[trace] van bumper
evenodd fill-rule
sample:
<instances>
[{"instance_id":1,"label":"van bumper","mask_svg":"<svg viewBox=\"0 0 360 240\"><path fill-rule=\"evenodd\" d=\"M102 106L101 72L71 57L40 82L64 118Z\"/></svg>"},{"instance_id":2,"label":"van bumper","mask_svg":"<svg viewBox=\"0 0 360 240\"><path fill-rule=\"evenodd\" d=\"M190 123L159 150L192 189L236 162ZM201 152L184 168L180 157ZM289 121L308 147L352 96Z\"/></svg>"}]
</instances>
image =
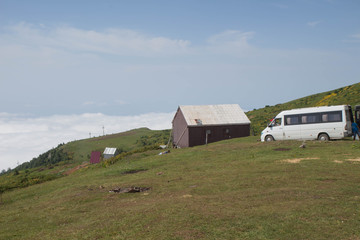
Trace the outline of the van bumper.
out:
<instances>
[{"instance_id":1,"label":"van bumper","mask_svg":"<svg viewBox=\"0 0 360 240\"><path fill-rule=\"evenodd\" d=\"M343 135L344 133L344 137L349 137L353 135L352 132L344 132Z\"/></svg>"}]
</instances>

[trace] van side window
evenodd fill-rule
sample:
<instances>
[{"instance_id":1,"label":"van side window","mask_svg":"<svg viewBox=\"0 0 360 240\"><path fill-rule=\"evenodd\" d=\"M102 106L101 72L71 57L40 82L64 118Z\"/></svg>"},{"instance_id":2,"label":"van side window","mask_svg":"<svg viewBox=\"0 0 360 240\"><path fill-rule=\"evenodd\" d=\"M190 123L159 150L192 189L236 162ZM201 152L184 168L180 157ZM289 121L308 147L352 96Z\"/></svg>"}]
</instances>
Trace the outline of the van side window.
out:
<instances>
[{"instance_id":1,"label":"van side window","mask_svg":"<svg viewBox=\"0 0 360 240\"><path fill-rule=\"evenodd\" d=\"M332 112L330 113L329 114L329 122L341 122L342 120L342 113L340 112Z\"/></svg>"},{"instance_id":2,"label":"van side window","mask_svg":"<svg viewBox=\"0 0 360 240\"><path fill-rule=\"evenodd\" d=\"M323 113L322 116L322 122L341 122L342 120L342 112L340 111L336 111L338 112L333 112Z\"/></svg>"},{"instance_id":3,"label":"van side window","mask_svg":"<svg viewBox=\"0 0 360 240\"><path fill-rule=\"evenodd\" d=\"M284 116L285 121L285 125L289 125L308 124L320 123L337 122L342 122L342 111L333 111L331 112L314 113L300 114L288 115Z\"/></svg>"},{"instance_id":4,"label":"van side window","mask_svg":"<svg viewBox=\"0 0 360 240\"><path fill-rule=\"evenodd\" d=\"M285 116L285 124L288 125L295 125L300 124L299 117L298 115L288 115L290 116Z\"/></svg>"},{"instance_id":5,"label":"van side window","mask_svg":"<svg viewBox=\"0 0 360 240\"><path fill-rule=\"evenodd\" d=\"M308 123L308 116L304 115L302 116L301 117L301 122L304 124Z\"/></svg>"},{"instance_id":6,"label":"van side window","mask_svg":"<svg viewBox=\"0 0 360 240\"><path fill-rule=\"evenodd\" d=\"M314 123L318 123L322 122L320 120L320 115L316 113L311 113L313 114L306 114L301 116L301 122L304 124Z\"/></svg>"},{"instance_id":7,"label":"van side window","mask_svg":"<svg viewBox=\"0 0 360 240\"><path fill-rule=\"evenodd\" d=\"M308 117L308 123L320 123L320 115L318 114L309 114Z\"/></svg>"},{"instance_id":8,"label":"van side window","mask_svg":"<svg viewBox=\"0 0 360 240\"><path fill-rule=\"evenodd\" d=\"M322 114L322 122L328 122L328 114Z\"/></svg>"}]
</instances>

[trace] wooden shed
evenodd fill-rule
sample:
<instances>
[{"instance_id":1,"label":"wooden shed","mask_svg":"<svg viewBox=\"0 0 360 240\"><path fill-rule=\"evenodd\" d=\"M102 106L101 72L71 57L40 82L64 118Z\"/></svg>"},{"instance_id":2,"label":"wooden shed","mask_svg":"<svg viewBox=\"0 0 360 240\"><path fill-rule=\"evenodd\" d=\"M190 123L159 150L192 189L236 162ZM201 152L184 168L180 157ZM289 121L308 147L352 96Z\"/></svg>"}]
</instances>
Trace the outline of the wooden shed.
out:
<instances>
[{"instance_id":1,"label":"wooden shed","mask_svg":"<svg viewBox=\"0 0 360 240\"><path fill-rule=\"evenodd\" d=\"M101 157L101 152L97 151L93 151L91 154L90 163L93 164L100 163Z\"/></svg>"},{"instance_id":2,"label":"wooden shed","mask_svg":"<svg viewBox=\"0 0 360 240\"><path fill-rule=\"evenodd\" d=\"M238 104L224 104L222 105L203 105L179 106L172 122L172 139L175 147L190 147L198 145L203 145L209 143L232 138L250 136L250 121Z\"/></svg>"},{"instance_id":3,"label":"wooden shed","mask_svg":"<svg viewBox=\"0 0 360 240\"><path fill-rule=\"evenodd\" d=\"M106 147L103 153L103 158L106 159L116 156L116 148L114 148Z\"/></svg>"}]
</instances>

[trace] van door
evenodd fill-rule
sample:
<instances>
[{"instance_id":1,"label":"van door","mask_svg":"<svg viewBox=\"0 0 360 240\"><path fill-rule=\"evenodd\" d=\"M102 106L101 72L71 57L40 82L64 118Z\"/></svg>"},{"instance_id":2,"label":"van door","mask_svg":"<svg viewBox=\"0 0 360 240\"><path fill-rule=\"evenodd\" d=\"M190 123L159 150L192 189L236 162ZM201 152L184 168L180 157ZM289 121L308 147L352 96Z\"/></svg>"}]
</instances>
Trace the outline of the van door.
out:
<instances>
[{"instance_id":1,"label":"van door","mask_svg":"<svg viewBox=\"0 0 360 240\"><path fill-rule=\"evenodd\" d=\"M269 131L275 140L284 140L283 123L282 118L275 118L269 125L269 127L271 131Z\"/></svg>"},{"instance_id":2,"label":"van door","mask_svg":"<svg viewBox=\"0 0 360 240\"><path fill-rule=\"evenodd\" d=\"M301 121L302 125L301 126L301 136L303 140L313 140L317 139L320 132L328 132L322 130L323 125L321 122L321 113L315 112L313 113L301 114Z\"/></svg>"},{"instance_id":3,"label":"van door","mask_svg":"<svg viewBox=\"0 0 360 240\"><path fill-rule=\"evenodd\" d=\"M360 125L360 105L356 105L355 108L355 121L358 125L359 127Z\"/></svg>"},{"instance_id":4,"label":"van door","mask_svg":"<svg viewBox=\"0 0 360 240\"><path fill-rule=\"evenodd\" d=\"M283 128L284 136L284 140L295 140L302 139L301 132L301 125L300 116L298 115L287 115L289 116L284 116L284 130Z\"/></svg>"},{"instance_id":5,"label":"van door","mask_svg":"<svg viewBox=\"0 0 360 240\"><path fill-rule=\"evenodd\" d=\"M352 129L351 125L353 121L354 123L354 117L353 115L351 106L345 106L345 134L347 134L347 136L351 136L352 134ZM358 118L359 112L355 112L355 120L357 116ZM346 137L345 135L344 137ZM356 120L355 121L356 123Z\"/></svg>"}]
</instances>

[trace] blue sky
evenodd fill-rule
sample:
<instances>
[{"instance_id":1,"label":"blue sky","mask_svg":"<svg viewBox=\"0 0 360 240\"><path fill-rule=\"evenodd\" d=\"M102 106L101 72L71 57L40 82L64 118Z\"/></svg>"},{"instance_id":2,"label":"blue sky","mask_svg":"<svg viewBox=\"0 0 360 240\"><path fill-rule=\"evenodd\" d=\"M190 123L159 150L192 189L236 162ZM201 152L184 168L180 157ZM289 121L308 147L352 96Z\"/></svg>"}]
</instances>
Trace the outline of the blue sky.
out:
<instances>
[{"instance_id":1,"label":"blue sky","mask_svg":"<svg viewBox=\"0 0 360 240\"><path fill-rule=\"evenodd\" d=\"M0 0L0 141L16 137L14 143L24 144L20 141L22 132L14 129L27 129L29 142L31 129L43 130L43 139L49 137L53 125L58 126L53 117L83 120L83 114L102 114L103 122L114 123L106 117L146 116L155 119L153 113L163 114L164 128L171 125L171 113L176 111L178 105L225 104L238 103L245 111L289 101L309 95L334 89L359 82L360 76L360 1L355 0L233 1L152 1L148 0L120 1L40 1ZM42 144L28 148L34 150L26 156L21 156L20 162L34 154L58 145L54 137L50 145ZM86 137L93 127L100 130L101 120L92 122L92 126L75 136L69 134L69 139ZM114 132L130 128L135 117ZM45 123L44 129L32 128L37 122ZM12 163L20 156L7 154ZM10 150L0 146L0 154ZM75 120L69 122L76 126Z\"/></svg>"},{"instance_id":2,"label":"blue sky","mask_svg":"<svg viewBox=\"0 0 360 240\"><path fill-rule=\"evenodd\" d=\"M45 115L99 112L115 115L139 114L149 112L171 112L180 104L199 104L238 103L246 110L284 102L315 93L329 90L358 82L360 71L358 67L360 44L360 1L319 0L315 1L108 1L8 1L1 0L0 5L0 43L2 59L1 76L1 108L3 112L30 114L37 116Z\"/></svg>"}]
</instances>

